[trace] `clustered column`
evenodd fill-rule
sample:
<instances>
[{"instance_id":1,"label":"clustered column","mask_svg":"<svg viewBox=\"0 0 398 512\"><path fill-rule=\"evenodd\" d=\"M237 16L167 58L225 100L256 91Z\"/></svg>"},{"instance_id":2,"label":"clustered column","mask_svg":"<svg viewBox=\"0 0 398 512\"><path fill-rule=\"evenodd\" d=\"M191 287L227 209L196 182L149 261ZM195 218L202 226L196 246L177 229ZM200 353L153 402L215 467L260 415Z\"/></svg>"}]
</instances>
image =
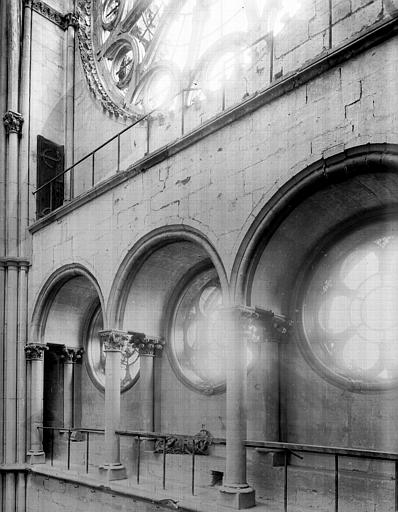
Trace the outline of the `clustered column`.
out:
<instances>
[{"instance_id":1,"label":"clustered column","mask_svg":"<svg viewBox=\"0 0 398 512\"><path fill-rule=\"evenodd\" d=\"M45 456L42 445L42 434L39 430L43 422L43 399L44 377L44 351L49 348L44 344L38 343L30 343L25 346L26 359L29 364L28 369L30 380L30 391L31 395L30 406L30 448L27 454L29 464L45 463Z\"/></svg>"},{"instance_id":2,"label":"clustered column","mask_svg":"<svg viewBox=\"0 0 398 512\"><path fill-rule=\"evenodd\" d=\"M127 478L126 470L120 461L120 449L119 438L116 432L120 427L120 396L121 388L120 384L121 368L121 354L129 338L128 334L124 332L116 330L105 330L98 333L104 343L104 351L106 355L105 382L105 451L106 459L105 463L100 467L100 471L106 473L107 480L118 480Z\"/></svg>"}]
</instances>

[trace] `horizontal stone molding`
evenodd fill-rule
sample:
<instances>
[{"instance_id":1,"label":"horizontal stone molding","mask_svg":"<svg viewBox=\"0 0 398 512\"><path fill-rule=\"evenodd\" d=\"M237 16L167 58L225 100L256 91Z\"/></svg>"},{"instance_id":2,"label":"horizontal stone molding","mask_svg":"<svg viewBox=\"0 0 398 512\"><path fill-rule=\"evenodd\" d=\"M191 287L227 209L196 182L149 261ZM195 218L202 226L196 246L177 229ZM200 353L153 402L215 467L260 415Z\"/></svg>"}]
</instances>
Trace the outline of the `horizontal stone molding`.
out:
<instances>
[{"instance_id":1,"label":"horizontal stone molding","mask_svg":"<svg viewBox=\"0 0 398 512\"><path fill-rule=\"evenodd\" d=\"M108 192L128 180L175 155L234 122L251 114L260 108L276 100L286 94L310 82L330 70L376 46L398 34L398 15L393 18L376 24L340 46L328 51L299 69L273 82L269 87L246 98L243 102L224 111L174 142L155 151L129 166L126 170L119 172L115 170L115 174L56 210L32 224L29 228L30 232L34 233L85 204ZM321 164L327 166L329 159L324 159Z\"/></svg>"},{"instance_id":2,"label":"horizontal stone molding","mask_svg":"<svg viewBox=\"0 0 398 512\"><path fill-rule=\"evenodd\" d=\"M23 269L27 269L31 265L30 261L27 260L23 258L13 257L0 257L0 269L2 268L15 267Z\"/></svg>"}]
</instances>

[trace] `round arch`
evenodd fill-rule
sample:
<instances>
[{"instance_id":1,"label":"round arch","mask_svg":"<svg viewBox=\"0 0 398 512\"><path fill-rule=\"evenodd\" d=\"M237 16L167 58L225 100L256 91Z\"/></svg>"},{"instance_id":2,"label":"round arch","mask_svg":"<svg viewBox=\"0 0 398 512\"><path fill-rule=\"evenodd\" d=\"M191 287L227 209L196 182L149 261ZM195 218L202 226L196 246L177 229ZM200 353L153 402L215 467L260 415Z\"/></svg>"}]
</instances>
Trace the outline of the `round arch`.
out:
<instances>
[{"instance_id":1,"label":"round arch","mask_svg":"<svg viewBox=\"0 0 398 512\"><path fill-rule=\"evenodd\" d=\"M170 225L153 230L140 239L129 251L122 262L116 274L111 290L108 303L107 314L109 321L121 329L122 321L127 299L133 282L145 262L158 251L173 244L184 243L190 243L197 247L207 258L210 264L214 266L219 278L221 287L225 301L229 301L229 285L224 266L217 252L205 235L198 230L194 228L182 225Z\"/></svg>"},{"instance_id":2,"label":"round arch","mask_svg":"<svg viewBox=\"0 0 398 512\"><path fill-rule=\"evenodd\" d=\"M257 266L266 246L277 229L295 208L311 195L325 187L344 182L361 174L398 173L398 145L383 143L381 144L368 144L354 147L325 159L320 159L297 174L278 190L263 208L246 233L237 253L231 272L231 290L236 302L250 304L251 289Z\"/></svg>"},{"instance_id":3,"label":"round arch","mask_svg":"<svg viewBox=\"0 0 398 512\"><path fill-rule=\"evenodd\" d=\"M106 319L105 306L103 295L98 282L91 272L82 265L78 263L71 263L61 267L51 274L38 293L32 315L30 334L30 342L42 342L45 327L51 307L56 297L62 288L70 281L77 278L82 278L86 280L96 294L103 313L103 318L104 326L107 325Z\"/></svg>"}]
</instances>

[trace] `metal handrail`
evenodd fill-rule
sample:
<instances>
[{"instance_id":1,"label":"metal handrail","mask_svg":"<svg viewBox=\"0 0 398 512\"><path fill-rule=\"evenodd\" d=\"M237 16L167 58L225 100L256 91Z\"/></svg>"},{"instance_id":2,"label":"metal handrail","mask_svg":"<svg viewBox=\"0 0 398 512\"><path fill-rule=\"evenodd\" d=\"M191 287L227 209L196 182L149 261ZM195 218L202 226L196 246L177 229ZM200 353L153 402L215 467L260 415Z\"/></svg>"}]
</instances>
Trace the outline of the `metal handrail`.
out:
<instances>
[{"instance_id":1,"label":"metal handrail","mask_svg":"<svg viewBox=\"0 0 398 512\"><path fill-rule=\"evenodd\" d=\"M164 490L166 487L166 440L171 437L179 439L190 440L196 440L204 437L199 434L192 435L184 434L166 433L146 431L134 431L126 430L124 431L116 431L116 434L120 436L135 437L137 444L136 469L136 481L138 486L140 482L140 472L141 450L141 440L156 439L163 439L162 460L162 485ZM191 456L191 493L193 497L195 494L195 449L193 445ZM225 445L226 442L225 438L211 438L211 444Z\"/></svg>"},{"instance_id":2,"label":"metal handrail","mask_svg":"<svg viewBox=\"0 0 398 512\"><path fill-rule=\"evenodd\" d=\"M54 427L48 426L38 426L37 429L40 430L51 430L51 449L50 456L51 466L53 466L54 458L54 432L57 431L60 433L68 433L67 458L67 469L70 470L71 454L71 436L73 432L84 432L86 435L86 450L85 469L87 474L89 470L89 443L90 433L95 434L103 434L105 433L104 429L86 428L87 427L77 428Z\"/></svg>"},{"instance_id":3,"label":"metal handrail","mask_svg":"<svg viewBox=\"0 0 398 512\"><path fill-rule=\"evenodd\" d=\"M245 440L244 444L246 448L259 448L266 449L270 451L284 451L284 512L288 512L288 455L291 454L300 458L295 452L309 453L334 456L334 496L335 512L339 512L339 457L350 457L364 459L382 460L394 463L394 475L395 485L394 494L395 512L398 512L398 453L373 450L358 449L317 445L279 442L257 441Z\"/></svg>"},{"instance_id":4,"label":"metal handrail","mask_svg":"<svg viewBox=\"0 0 398 512\"><path fill-rule=\"evenodd\" d=\"M324 455L330 455L334 457L334 511L339 512L339 479L340 475L339 462L339 457L349 457L362 459L381 460L394 463L394 476L395 486L394 493L395 511L398 512L398 452L391 452L375 450L329 446L282 442L246 440L242 444L247 448L258 448L274 452L284 452L284 488L283 492L284 512L288 512L288 456L292 455L301 458L297 453L308 453ZM169 437L188 440L196 440L202 438L200 434L191 435L137 430L119 430L114 433L119 436L132 437L136 439L137 445L136 468L136 482L140 485L141 441L152 439L163 440L162 459L162 479L163 489L166 489L166 442ZM88 473L89 457L89 434L104 434L104 430L84 427L78 428L52 427L37 426L38 429L51 430L51 465L53 465L53 455L54 431L68 433L68 448L67 469L70 470L70 445L72 432L86 432L86 473ZM195 496L195 449L193 449L191 467L191 493ZM226 438L211 438L211 445L226 445Z\"/></svg>"}]
</instances>

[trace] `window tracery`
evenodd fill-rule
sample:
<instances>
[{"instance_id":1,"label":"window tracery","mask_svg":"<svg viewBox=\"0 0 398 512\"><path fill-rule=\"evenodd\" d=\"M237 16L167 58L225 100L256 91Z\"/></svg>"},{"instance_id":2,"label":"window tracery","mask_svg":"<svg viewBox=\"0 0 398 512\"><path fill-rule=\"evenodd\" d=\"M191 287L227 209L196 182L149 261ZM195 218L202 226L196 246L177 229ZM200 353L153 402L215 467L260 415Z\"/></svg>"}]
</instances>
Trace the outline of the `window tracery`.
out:
<instances>
[{"instance_id":1,"label":"window tracery","mask_svg":"<svg viewBox=\"0 0 398 512\"><path fill-rule=\"evenodd\" d=\"M357 388L382 388L398 382L398 224L394 223L386 228L379 223L352 232L332 248L328 248L314 271L304 297L302 308L302 317L304 334L312 358L332 375Z\"/></svg>"},{"instance_id":2,"label":"window tracery","mask_svg":"<svg viewBox=\"0 0 398 512\"><path fill-rule=\"evenodd\" d=\"M167 104L167 109L182 104L175 96L184 94L183 102L188 105L212 95L227 82L246 73L253 61L253 44L260 38L266 39L267 33L280 31L287 19L296 12L300 3L296 0L285 0L281 2L251 0L78 0L78 7L81 19L80 30L81 41L80 48L86 51L92 42L92 54L82 61L90 76L89 81L92 89L97 88L104 106L113 105L112 113L134 116L146 113Z\"/></svg>"},{"instance_id":3,"label":"window tracery","mask_svg":"<svg viewBox=\"0 0 398 512\"><path fill-rule=\"evenodd\" d=\"M177 374L183 382L196 389L207 394L211 394L223 390L225 383L225 339L225 333L220 332L220 324L217 311L222 305L221 287L214 270L203 272L194 278L183 291L176 306L171 333L169 349L169 356Z\"/></svg>"}]
</instances>

